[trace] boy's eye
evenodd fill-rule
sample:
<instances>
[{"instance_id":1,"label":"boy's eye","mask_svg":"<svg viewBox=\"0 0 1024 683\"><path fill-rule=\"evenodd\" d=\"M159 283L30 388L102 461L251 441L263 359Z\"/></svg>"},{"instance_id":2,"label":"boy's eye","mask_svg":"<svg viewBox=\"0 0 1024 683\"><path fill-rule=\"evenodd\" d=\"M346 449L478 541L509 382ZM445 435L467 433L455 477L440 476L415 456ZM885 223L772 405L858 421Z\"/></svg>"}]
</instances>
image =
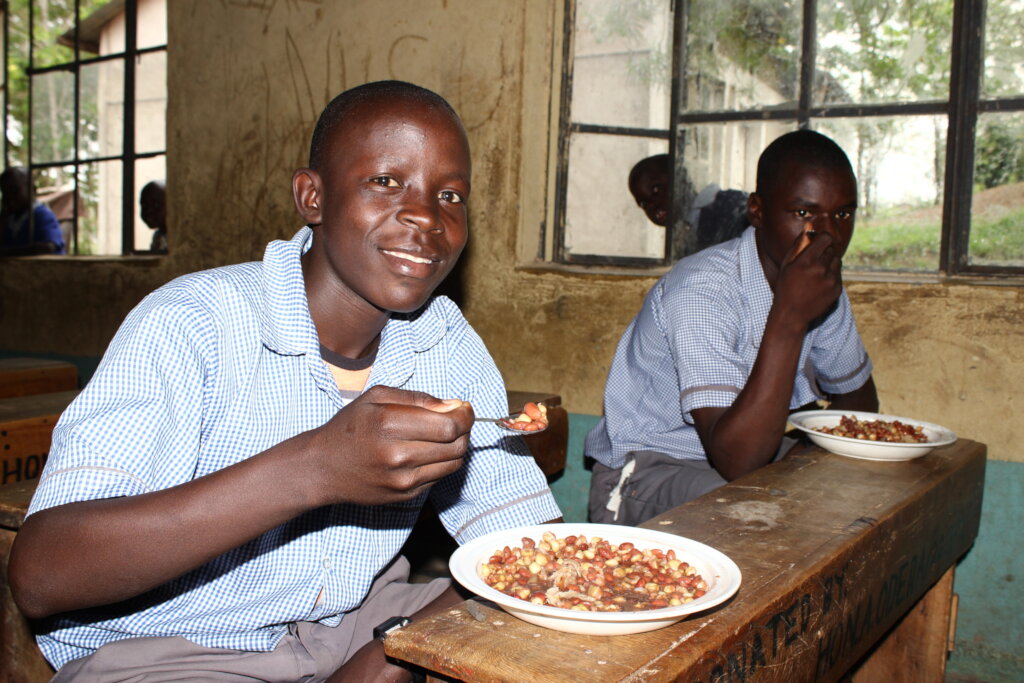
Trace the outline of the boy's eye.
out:
<instances>
[{"instance_id":1,"label":"boy's eye","mask_svg":"<svg viewBox=\"0 0 1024 683\"><path fill-rule=\"evenodd\" d=\"M840 210L835 213L835 217L837 220L841 220L845 221L853 219L854 212L851 210L847 210L843 209L845 210Z\"/></svg>"},{"instance_id":2,"label":"boy's eye","mask_svg":"<svg viewBox=\"0 0 1024 683\"><path fill-rule=\"evenodd\" d=\"M805 218L809 216L810 215L808 211L804 209L798 209L795 211L795 215L801 218Z\"/></svg>"},{"instance_id":3,"label":"boy's eye","mask_svg":"<svg viewBox=\"0 0 1024 683\"><path fill-rule=\"evenodd\" d=\"M463 199L461 195L454 191L447 190L439 192L438 197L444 201L452 203L463 203Z\"/></svg>"},{"instance_id":4,"label":"boy's eye","mask_svg":"<svg viewBox=\"0 0 1024 683\"><path fill-rule=\"evenodd\" d=\"M399 183L395 179L388 176L380 176L369 179L373 182L384 187L399 187Z\"/></svg>"}]
</instances>

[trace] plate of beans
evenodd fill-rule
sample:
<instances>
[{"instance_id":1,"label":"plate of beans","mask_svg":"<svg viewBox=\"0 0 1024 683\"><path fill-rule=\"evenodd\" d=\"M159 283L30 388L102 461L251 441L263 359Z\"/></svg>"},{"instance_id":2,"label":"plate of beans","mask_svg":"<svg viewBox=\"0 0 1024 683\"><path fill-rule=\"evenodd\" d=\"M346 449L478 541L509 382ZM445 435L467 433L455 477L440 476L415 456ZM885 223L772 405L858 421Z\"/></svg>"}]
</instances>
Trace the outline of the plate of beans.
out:
<instances>
[{"instance_id":1,"label":"plate of beans","mask_svg":"<svg viewBox=\"0 0 1024 683\"><path fill-rule=\"evenodd\" d=\"M493 532L462 545L450 558L451 575L464 587L522 620L555 630L594 635L618 635L648 631L674 624L688 615L714 608L731 598L740 587L741 573L736 563L719 551L695 540L656 530L605 524L556 523Z\"/></svg>"},{"instance_id":2,"label":"plate of beans","mask_svg":"<svg viewBox=\"0 0 1024 683\"><path fill-rule=\"evenodd\" d=\"M813 443L836 454L854 458L881 461L905 461L926 455L936 448L954 443L957 439L956 434L945 427L914 419L870 412L834 410L811 410L794 413L788 417L790 424L805 433Z\"/></svg>"}]
</instances>

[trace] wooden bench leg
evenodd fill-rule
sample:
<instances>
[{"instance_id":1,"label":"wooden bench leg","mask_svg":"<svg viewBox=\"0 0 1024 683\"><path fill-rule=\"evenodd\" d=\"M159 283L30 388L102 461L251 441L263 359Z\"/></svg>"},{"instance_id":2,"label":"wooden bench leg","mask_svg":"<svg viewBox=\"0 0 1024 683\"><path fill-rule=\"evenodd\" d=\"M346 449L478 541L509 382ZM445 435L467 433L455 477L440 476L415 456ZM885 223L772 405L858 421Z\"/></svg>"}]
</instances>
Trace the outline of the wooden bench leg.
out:
<instances>
[{"instance_id":1,"label":"wooden bench leg","mask_svg":"<svg viewBox=\"0 0 1024 683\"><path fill-rule=\"evenodd\" d=\"M951 624L955 621L953 588L954 568L950 567L939 580L885 637L851 674L852 683L873 683L879 681L906 682L931 681L943 682L950 643Z\"/></svg>"},{"instance_id":2,"label":"wooden bench leg","mask_svg":"<svg viewBox=\"0 0 1024 683\"><path fill-rule=\"evenodd\" d=\"M9 529L0 528L0 681L16 681L26 683L44 682L53 677L53 670L42 656L28 623L17 609L10 592L7 580L7 568L9 552L16 533Z\"/></svg>"}]
</instances>

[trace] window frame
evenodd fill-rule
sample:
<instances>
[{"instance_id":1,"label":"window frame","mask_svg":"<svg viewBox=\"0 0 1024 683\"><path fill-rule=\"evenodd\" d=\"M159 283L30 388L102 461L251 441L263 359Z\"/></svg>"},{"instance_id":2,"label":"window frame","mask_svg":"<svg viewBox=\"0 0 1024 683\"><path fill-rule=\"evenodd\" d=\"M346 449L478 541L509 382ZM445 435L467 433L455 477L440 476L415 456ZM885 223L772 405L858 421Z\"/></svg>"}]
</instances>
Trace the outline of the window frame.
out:
<instances>
[{"instance_id":1,"label":"window frame","mask_svg":"<svg viewBox=\"0 0 1024 683\"><path fill-rule=\"evenodd\" d=\"M687 59L686 31L689 6L699 0L665 0L673 4L673 27L670 108L674 125L671 130L632 128L573 122L571 117L576 0L565 0L564 18L563 69L560 98L552 248L549 261L561 265L612 266L627 268L663 268L693 250L695 237L679 217L687 215L689 199L672 192L673 222L666 231L664 259L568 254L565 248L566 203L568 192L568 151L574 135L584 134L636 136L669 140L669 152L675 161L675 176L683 173L684 159L675 152L685 146L688 126L775 120L795 121L797 128L812 128L815 120L924 115L945 116L947 127L938 270L920 271L858 269L863 274L1002 278L1024 276L1024 266L1002 266L970 264L969 256L976 134L980 113L1024 112L1024 96L981 97L987 2L983 0L954 0L950 53L949 98L942 100L885 103L814 105L811 98L815 68L817 8L822 0L801 0L802 21L796 106L781 109L775 106L740 110L686 110L686 90L680 79ZM673 253L674 243L683 244Z\"/></svg>"},{"instance_id":2,"label":"window frame","mask_svg":"<svg viewBox=\"0 0 1024 683\"><path fill-rule=\"evenodd\" d=\"M122 0L125 24L125 42L123 51L83 58L81 30L83 19L80 0L74 0L75 20L70 32L74 35L73 58L68 61L37 68L34 64L35 43L33 39L36 10L35 2L28 0L28 57L27 82L28 118L25 133L27 162L25 166L33 179L37 170L73 168L73 189L75 198L79 197L81 167L108 162L121 161L121 256L155 254L149 248L139 249L135 244L136 199L141 188L135 188L136 161L149 158L166 157L166 149L144 152L136 152L136 66L144 55L167 52L167 44L137 48L138 0ZM121 155L82 156L80 142L81 67L120 60L124 67ZM75 141L72 158L38 163L33 162L33 86L35 77L58 72L67 72L72 75L74 86L73 128ZM8 133L10 92L6 75L10 66L8 55L10 48L10 13L3 11L3 65L5 77L3 84L3 157L5 166L10 164L10 143ZM79 200L72 201L72 222L70 243L65 246L67 256L79 256Z\"/></svg>"}]
</instances>

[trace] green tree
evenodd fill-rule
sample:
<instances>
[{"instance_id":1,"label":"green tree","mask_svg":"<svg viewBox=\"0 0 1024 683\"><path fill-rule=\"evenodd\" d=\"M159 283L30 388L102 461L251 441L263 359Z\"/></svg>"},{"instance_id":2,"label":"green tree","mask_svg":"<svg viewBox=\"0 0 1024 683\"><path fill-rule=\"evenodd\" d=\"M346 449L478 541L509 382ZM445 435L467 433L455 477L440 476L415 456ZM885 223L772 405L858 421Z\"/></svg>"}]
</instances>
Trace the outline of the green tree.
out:
<instances>
[{"instance_id":1,"label":"green tree","mask_svg":"<svg viewBox=\"0 0 1024 683\"><path fill-rule=\"evenodd\" d=\"M1024 140L1020 135L1020 125L1013 128L1003 123L993 122L985 126L978 136L976 144L975 184L984 189L1017 182L1024 180Z\"/></svg>"}]
</instances>

